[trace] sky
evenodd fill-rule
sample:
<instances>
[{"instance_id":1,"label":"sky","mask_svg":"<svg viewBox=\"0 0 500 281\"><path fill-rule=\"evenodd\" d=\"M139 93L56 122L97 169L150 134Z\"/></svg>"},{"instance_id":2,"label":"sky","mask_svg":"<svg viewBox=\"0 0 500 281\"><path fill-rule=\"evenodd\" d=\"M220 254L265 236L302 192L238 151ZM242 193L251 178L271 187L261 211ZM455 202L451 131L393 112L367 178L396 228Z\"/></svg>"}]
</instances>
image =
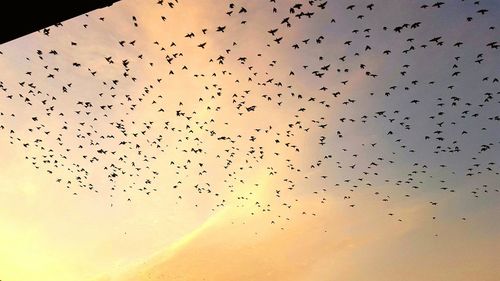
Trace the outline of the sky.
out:
<instances>
[{"instance_id":1,"label":"sky","mask_svg":"<svg viewBox=\"0 0 500 281\"><path fill-rule=\"evenodd\" d=\"M433 1L239 1L156 1L122 0L107 8L100 9L0 45L0 228L0 281L62 280L90 281L173 280L499 280L500 225L495 223L500 215L499 86L499 3L495 1L446 1L438 8Z\"/></svg>"}]
</instances>

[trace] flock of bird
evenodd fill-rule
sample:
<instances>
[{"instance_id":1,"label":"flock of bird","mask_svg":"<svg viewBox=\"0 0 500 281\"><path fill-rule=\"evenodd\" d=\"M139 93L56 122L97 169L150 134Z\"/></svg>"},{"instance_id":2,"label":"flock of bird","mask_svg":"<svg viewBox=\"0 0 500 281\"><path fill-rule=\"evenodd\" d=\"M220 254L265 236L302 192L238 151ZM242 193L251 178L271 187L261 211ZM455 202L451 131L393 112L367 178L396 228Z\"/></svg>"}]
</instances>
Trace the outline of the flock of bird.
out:
<instances>
[{"instance_id":1,"label":"flock of bird","mask_svg":"<svg viewBox=\"0 0 500 281\"><path fill-rule=\"evenodd\" d=\"M472 201L487 196L498 196L500 131L499 48L496 16L479 1L443 1L417 5L414 1L398 1L400 13L391 12L390 1L288 1L272 0L256 4L238 0L216 2L211 10L217 23L190 29L195 23L184 25L170 20L176 15L186 13L190 3L179 0L141 1L148 13L125 14L118 20L128 32L111 29L106 11L96 11L28 36L42 43L19 47L15 41L0 47L0 64L16 65L0 76L0 135L24 150L35 170L43 171L76 196L84 192L93 192L132 202L139 196L154 196L162 190L171 189L177 200L196 206L204 199L212 202L212 211L228 205L247 207L252 214L269 213L271 224L284 226L292 211L304 215L317 215L301 206L301 197L308 193L318 205L327 204L332 194L340 194L347 208L360 208L356 195L364 191L383 204L406 200L416 194L428 194L430 207L438 206L440 200L456 193L468 193ZM389 210L388 215L402 222L405 218ZM167 27L183 34L179 37L162 29ZM109 47L95 45L94 40L104 40ZM80 33L65 32L69 25Z\"/></svg>"}]
</instances>

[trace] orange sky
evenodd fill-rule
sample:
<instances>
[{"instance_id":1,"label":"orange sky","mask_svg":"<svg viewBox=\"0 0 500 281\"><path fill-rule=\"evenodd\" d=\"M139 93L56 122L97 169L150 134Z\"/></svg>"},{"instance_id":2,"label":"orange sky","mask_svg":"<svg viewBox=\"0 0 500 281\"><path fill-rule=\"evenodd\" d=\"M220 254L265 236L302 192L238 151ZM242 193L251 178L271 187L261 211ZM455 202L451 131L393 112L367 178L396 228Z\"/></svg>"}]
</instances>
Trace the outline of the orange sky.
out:
<instances>
[{"instance_id":1,"label":"orange sky","mask_svg":"<svg viewBox=\"0 0 500 281\"><path fill-rule=\"evenodd\" d=\"M249 14L225 16L227 5L217 1L182 1L173 9L136 0L124 0L112 6L67 21L61 29L53 28L50 37L35 33L1 46L0 68L8 70L1 78L12 92L25 94L17 83L31 79L46 93L60 92L61 85L72 82L70 93L53 102L65 117L48 116L44 107L6 99L0 103L1 123L16 130L17 141L6 129L0 135L0 281L50 281L224 280L499 280L500 227L492 223L500 212L497 195L471 202L470 192L438 193L438 176L450 176L453 168L434 169L436 177L423 184L424 191L394 187L393 182L375 181L370 188L353 186L361 175L334 167L353 165L351 153L359 153L359 163L369 163L378 156L405 163L388 167L383 176L397 178L415 169L413 163L428 161L422 153L410 161L402 154L390 154L401 146L387 142L373 131L388 129L381 126L364 129L340 128L329 124L327 132L316 128L320 122L333 122L349 114L358 115L377 110L385 103L360 100L359 94L371 85L360 70L351 74L348 86L333 85L328 91L342 90L342 100L352 98L358 101L356 111L339 104L332 111L317 103L307 103L307 112L297 113L304 102L289 96L290 92L307 94L312 87L317 100L328 99L327 93L316 93L322 83L300 73L303 64L310 63L327 49L336 60L332 68L345 67L336 61L348 47L331 48L352 32L335 33L325 47L317 44L299 55L289 50L289 43L330 32L329 23L332 14L321 14L318 19L287 31L287 50L275 45L267 47L271 37L265 32L277 24L268 6L256 1L244 2ZM155 127L139 141L145 155L158 157L144 165L143 157L105 140L98 140L139 164L145 174L155 169L162 172L154 178L156 191L139 189L141 176L119 179L113 191L107 184L107 171L102 168L113 159L104 158L98 163L79 162L81 155L93 155L95 148L87 146L70 156L67 163L85 163L96 188L66 187L55 182L58 177L64 182L75 175L68 171L48 175L45 168L35 169L31 162L43 157L44 151L23 148L22 143L36 139L38 135L29 131L34 115L43 121L53 137L67 121L75 132L111 132L110 120L123 122L132 131L141 132L144 122L155 121ZM76 101L91 101L95 106L113 103L115 110L98 111L100 121L92 122L90 115L74 115ZM146 95L135 111L128 111L125 95L139 96L150 85L152 95ZM64 146L51 139L56 154L80 144L82 140L64 135ZM138 77L139 84L123 78L120 63L125 57L132 64L131 75ZM245 101L244 107L256 104L258 114L238 114L233 100ZM281 107L262 99L263 93L274 97L278 93L290 99ZM55 82L46 80L44 65L67 67L56 74ZM365 63L377 71L384 72L384 60L368 56ZM159 153L150 142L163 134L167 153ZM234 144L208 137L210 130L237 140ZM37 58L36 49L59 51L58 57ZM284 87L264 88L260 84L271 78L283 82ZM165 57L175 52L184 54L173 65L166 63ZM190 121L173 117L178 107L194 119ZM222 54L227 56L224 67L208 60ZM459 186L471 186L476 183L469 178L450 182ZM188 154L181 150L201 146L206 154ZM498 176L487 174L479 180L493 186ZM380 153L366 151L365 143L377 142ZM315 143L325 134L331 146L321 148ZM337 128L350 137L346 143L336 139ZM185 173L176 174L188 160L195 166ZM136 41L136 46L119 47L119 40ZM266 157L260 160L248 151L260 151L266 151ZM219 25L228 25L225 34L212 32ZM108 88L116 77L121 79L116 91ZM282 1L276 7L286 11L292 2ZM226 157L234 161L233 169L224 169ZM190 41L183 36L190 31L196 31L196 38ZM75 60L84 64L80 70L69 67ZM102 58L112 55L116 65L110 65ZM98 79L90 76L86 68L97 70ZM241 64L235 59L247 55L248 64ZM132 14L138 18L138 29L131 24ZM326 164L325 154L334 154L335 159ZM209 27L211 32L201 38L202 27ZM354 197L356 207L351 207L346 195ZM225 94L220 98L210 98L220 90ZM438 208L428 205L432 200L439 200ZM206 189L199 193L192 187L198 185ZM169 121L170 130L163 130L164 121ZM232 159L225 150L240 154ZM207 41L206 51L196 46ZM78 42L78 48L70 48L70 41ZM298 153L284 142L301 148ZM494 152L483 159L496 160ZM298 126L314 128L307 133ZM296 70L296 78L289 75L290 69ZM160 107L166 109L164 115L157 114ZM389 203L382 203L381 198L390 198ZM193 78L193 74L202 74L206 77ZM194 132L187 134L187 123ZM250 136L257 136L257 142L250 141ZM211 118L217 122L201 124ZM317 160L325 160L320 169ZM395 59L398 66L406 61ZM437 166L439 160L428 160ZM166 23L159 19L166 14ZM277 146L276 138L284 140Z\"/></svg>"}]
</instances>

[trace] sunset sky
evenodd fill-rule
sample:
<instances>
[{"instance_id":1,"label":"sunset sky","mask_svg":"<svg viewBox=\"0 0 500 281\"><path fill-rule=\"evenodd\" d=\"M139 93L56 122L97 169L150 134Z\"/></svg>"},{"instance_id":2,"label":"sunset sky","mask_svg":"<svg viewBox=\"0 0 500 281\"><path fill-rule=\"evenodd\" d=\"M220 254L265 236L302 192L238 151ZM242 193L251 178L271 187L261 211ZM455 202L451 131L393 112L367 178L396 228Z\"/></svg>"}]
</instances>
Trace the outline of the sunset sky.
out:
<instances>
[{"instance_id":1,"label":"sunset sky","mask_svg":"<svg viewBox=\"0 0 500 281\"><path fill-rule=\"evenodd\" d=\"M39 32L0 45L0 281L20 281L245 280L500 280L500 166L500 109L499 2L494 0L470 1L446 1L440 8L432 1L389 0L379 1L307 1L262 1L174 0L168 1L122 0L107 8L90 12ZM301 12L314 14L296 17Z\"/></svg>"}]
</instances>

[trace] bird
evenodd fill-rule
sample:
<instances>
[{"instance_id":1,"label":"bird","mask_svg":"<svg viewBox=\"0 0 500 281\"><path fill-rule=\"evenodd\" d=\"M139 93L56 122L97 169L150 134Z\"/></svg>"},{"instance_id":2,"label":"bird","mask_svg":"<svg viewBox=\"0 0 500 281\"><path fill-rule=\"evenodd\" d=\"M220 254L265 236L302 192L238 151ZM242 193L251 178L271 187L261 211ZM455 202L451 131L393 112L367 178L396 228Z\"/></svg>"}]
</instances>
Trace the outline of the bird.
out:
<instances>
[{"instance_id":1,"label":"bird","mask_svg":"<svg viewBox=\"0 0 500 281\"><path fill-rule=\"evenodd\" d=\"M457 194L469 206L481 206L481 199L495 200L499 169L494 157L498 154L497 125L500 118L496 110L499 100L496 66L499 45L491 19L499 11L495 8L450 1L418 4L403 1L397 4L350 1L337 10L333 1L308 1L300 3L259 2L243 8L239 0L231 3L214 2L207 11L201 3L159 0L146 3L130 17L135 27L118 25L116 15L123 14L120 5L106 8L117 13L92 12L76 21L78 28L67 24L44 28L27 39L36 45L12 42L1 49L0 58L8 73L0 82L0 133L5 144L24 152L26 163L33 166L33 174L42 173L76 198L87 192L101 196L113 204L140 205L168 194L173 202L169 208L195 207L211 214L230 206L271 221L266 227L288 228L292 222L302 226L299 216L323 218L329 215L327 206L338 197L346 202L346 216L364 214L383 223L400 221L396 228L415 218L392 207L411 204L438 215ZM473 221L475 216L450 212L454 219ZM457 30L467 30L471 33L457 35ZM195 10L200 18L189 18ZM380 216L370 208L381 209ZM248 221L243 214L238 220ZM411 198L426 198L410 202Z\"/></svg>"}]
</instances>

